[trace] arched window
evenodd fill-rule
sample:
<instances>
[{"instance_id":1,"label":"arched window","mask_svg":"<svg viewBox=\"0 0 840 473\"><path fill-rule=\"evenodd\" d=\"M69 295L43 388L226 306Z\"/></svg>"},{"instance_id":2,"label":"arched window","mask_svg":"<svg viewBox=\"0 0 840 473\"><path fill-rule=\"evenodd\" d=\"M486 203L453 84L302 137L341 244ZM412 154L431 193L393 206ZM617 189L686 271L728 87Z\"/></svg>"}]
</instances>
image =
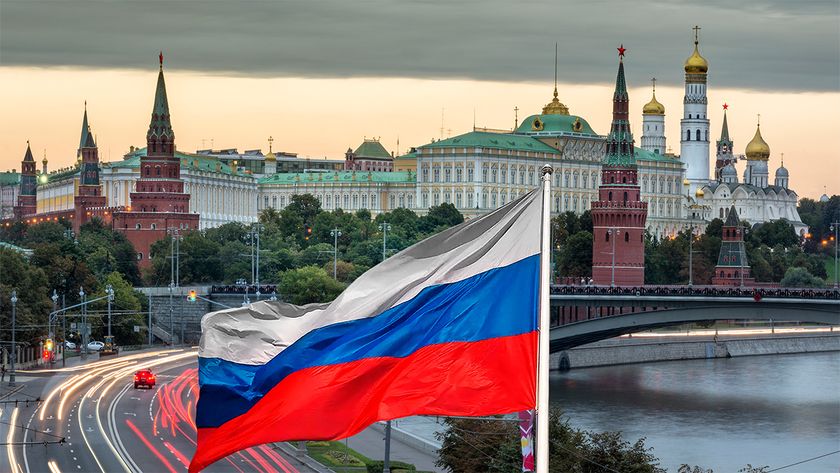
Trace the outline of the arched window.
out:
<instances>
[{"instance_id":1,"label":"arched window","mask_svg":"<svg viewBox=\"0 0 840 473\"><path fill-rule=\"evenodd\" d=\"M140 228L141 230L141 225L142 224L139 223L135 224L135 229L139 230Z\"/></svg>"},{"instance_id":2,"label":"arched window","mask_svg":"<svg viewBox=\"0 0 840 473\"><path fill-rule=\"evenodd\" d=\"M625 184L627 183L627 179L626 176L624 177L622 177L622 183Z\"/></svg>"},{"instance_id":3,"label":"arched window","mask_svg":"<svg viewBox=\"0 0 840 473\"><path fill-rule=\"evenodd\" d=\"M609 242L609 232L608 230L605 234L605 241L608 242Z\"/></svg>"},{"instance_id":4,"label":"arched window","mask_svg":"<svg viewBox=\"0 0 840 473\"><path fill-rule=\"evenodd\" d=\"M691 139L691 135L690 130L686 130L686 141L690 141Z\"/></svg>"},{"instance_id":5,"label":"arched window","mask_svg":"<svg viewBox=\"0 0 840 473\"><path fill-rule=\"evenodd\" d=\"M625 242L629 242L629 232L625 232Z\"/></svg>"},{"instance_id":6,"label":"arched window","mask_svg":"<svg viewBox=\"0 0 840 473\"><path fill-rule=\"evenodd\" d=\"M628 193L625 191L623 195L623 199L625 204L627 203L628 199Z\"/></svg>"},{"instance_id":7,"label":"arched window","mask_svg":"<svg viewBox=\"0 0 840 473\"><path fill-rule=\"evenodd\" d=\"M608 194L608 201L612 201L612 193L611 190Z\"/></svg>"},{"instance_id":8,"label":"arched window","mask_svg":"<svg viewBox=\"0 0 840 473\"><path fill-rule=\"evenodd\" d=\"M696 141L701 141L701 133L700 129L697 129L696 131L695 138L696 136Z\"/></svg>"},{"instance_id":9,"label":"arched window","mask_svg":"<svg viewBox=\"0 0 840 473\"><path fill-rule=\"evenodd\" d=\"M705 141L709 141L709 131L707 130L705 130Z\"/></svg>"}]
</instances>

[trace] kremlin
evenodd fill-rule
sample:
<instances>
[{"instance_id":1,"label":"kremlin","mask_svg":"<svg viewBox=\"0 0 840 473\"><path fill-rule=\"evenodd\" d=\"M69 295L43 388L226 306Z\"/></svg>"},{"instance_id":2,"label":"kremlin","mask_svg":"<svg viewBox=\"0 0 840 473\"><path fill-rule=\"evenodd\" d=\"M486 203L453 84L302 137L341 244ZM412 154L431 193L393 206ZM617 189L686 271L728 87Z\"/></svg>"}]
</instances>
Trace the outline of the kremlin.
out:
<instances>
[{"instance_id":1,"label":"kremlin","mask_svg":"<svg viewBox=\"0 0 840 473\"><path fill-rule=\"evenodd\" d=\"M75 228L95 217L126 235L134 245L140 267L149 267L151 244L170 233L200 230L231 222L254 223L263 209L283 209L295 194L312 193L326 210L369 210L375 214L404 207L421 213L443 203L451 203L467 218L474 218L508 203L539 185L539 170L545 162L554 165L551 208L554 213L591 211L596 228L594 272L599 283L634 284L643 279L644 232L658 238L671 237L686 228L703 228L714 219L726 220L734 208L740 221L753 225L785 218L801 237L808 231L797 212L798 195L791 187L791 176L780 158L771 184L769 163L777 162L757 120L753 138L739 154L727 126L727 104L715 146L715 162L711 162L712 125L708 117L707 85L714 69L702 53L698 27L694 27L694 42L682 67L685 89L679 131L679 154L671 153L665 128L666 109L674 107L657 99L654 79L650 99L641 108L641 137L637 148L629 126L634 114L627 93L622 47L613 105L613 122L607 135L600 133L561 101L556 74L553 96L540 112L517 121L515 128L503 130L475 127L470 131L416 145L403 154L388 151L378 139L366 138L344 153L344 160L305 158L291 152L229 149L186 152L178 149L170 117L162 53L145 148L132 148L119 160L102 163L87 108L83 112L76 165L49 172L46 156L39 171L29 144L24 149L20 172L0 171L0 224L8 226L15 222L68 221ZM616 274L604 275L598 268L618 266ZM622 254L616 262L598 259ZM744 167L740 180L736 165Z\"/></svg>"}]
</instances>

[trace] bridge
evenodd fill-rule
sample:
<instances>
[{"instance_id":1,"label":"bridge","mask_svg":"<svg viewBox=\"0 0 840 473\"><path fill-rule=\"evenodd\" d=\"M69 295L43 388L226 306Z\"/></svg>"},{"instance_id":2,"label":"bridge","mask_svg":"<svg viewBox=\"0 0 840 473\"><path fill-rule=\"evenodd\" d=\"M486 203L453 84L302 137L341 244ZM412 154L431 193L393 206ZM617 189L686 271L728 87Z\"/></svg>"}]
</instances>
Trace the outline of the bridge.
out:
<instances>
[{"instance_id":1,"label":"bridge","mask_svg":"<svg viewBox=\"0 0 840 473\"><path fill-rule=\"evenodd\" d=\"M552 353L616 336L686 323L722 320L768 320L840 325L840 289L811 289L663 286L623 287L583 286L551 286L552 324L550 339Z\"/></svg>"}]
</instances>

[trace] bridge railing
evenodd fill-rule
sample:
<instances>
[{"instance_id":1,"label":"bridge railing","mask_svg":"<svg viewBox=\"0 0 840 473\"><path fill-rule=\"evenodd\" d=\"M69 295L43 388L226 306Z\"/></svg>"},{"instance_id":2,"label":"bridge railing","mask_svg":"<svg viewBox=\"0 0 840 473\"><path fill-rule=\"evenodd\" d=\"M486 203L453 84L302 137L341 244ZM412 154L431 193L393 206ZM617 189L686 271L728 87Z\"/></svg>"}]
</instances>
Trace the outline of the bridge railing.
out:
<instances>
[{"instance_id":1,"label":"bridge railing","mask_svg":"<svg viewBox=\"0 0 840 473\"><path fill-rule=\"evenodd\" d=\"M677 297L694 296L717 297L748 297L757 300L764 298L785 298L808 299L840 300L840 291L836 288L765 288L705 286L653 286L621 287L574 285L551 285L551 295L568 295L643 296L670 296Z\"/></svg>"},{"instance_id":2,"label":"bridge railing","mask_svg":"<svg viewBox=\"0 0 840 473\"><path fill-rule=\"evenodd\" d=\"M211 286L210 294L247 294L255 294L258 288L261 295L270 295L276 292L276 285L272 284L260 285L259 287L255 285L215 285Z\"/></svg>"}]
</instances>

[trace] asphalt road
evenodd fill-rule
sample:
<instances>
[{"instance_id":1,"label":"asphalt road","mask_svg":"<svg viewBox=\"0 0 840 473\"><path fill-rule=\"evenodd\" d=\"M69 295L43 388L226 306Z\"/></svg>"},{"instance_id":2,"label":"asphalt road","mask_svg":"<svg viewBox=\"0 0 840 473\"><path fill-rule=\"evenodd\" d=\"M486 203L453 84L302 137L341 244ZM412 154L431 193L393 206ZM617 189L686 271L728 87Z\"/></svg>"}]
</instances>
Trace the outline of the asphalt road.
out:
<instances>
[{"instance_id":1,"label":"asphalt road","mask_svg":"<svg viewBox=\"0 0 840 473\"><path fill-rule=\"evenodd\" d=\"M195 449L196 430L193 419L198 394L196 350L175 349L130 353L65 368L18 372L18 386L10 389L5 382L0 391L0 436L5 444L5 454L0 451L0 471L19 473L100 472L155 473L184 472ZM308 472L303 466L269 446L259 446L233 455L211 466L207 472ZM157 376L157 386L152 389L133 389L133 373L142 368L150 368Z\"/></svg>"}]
</instances>

